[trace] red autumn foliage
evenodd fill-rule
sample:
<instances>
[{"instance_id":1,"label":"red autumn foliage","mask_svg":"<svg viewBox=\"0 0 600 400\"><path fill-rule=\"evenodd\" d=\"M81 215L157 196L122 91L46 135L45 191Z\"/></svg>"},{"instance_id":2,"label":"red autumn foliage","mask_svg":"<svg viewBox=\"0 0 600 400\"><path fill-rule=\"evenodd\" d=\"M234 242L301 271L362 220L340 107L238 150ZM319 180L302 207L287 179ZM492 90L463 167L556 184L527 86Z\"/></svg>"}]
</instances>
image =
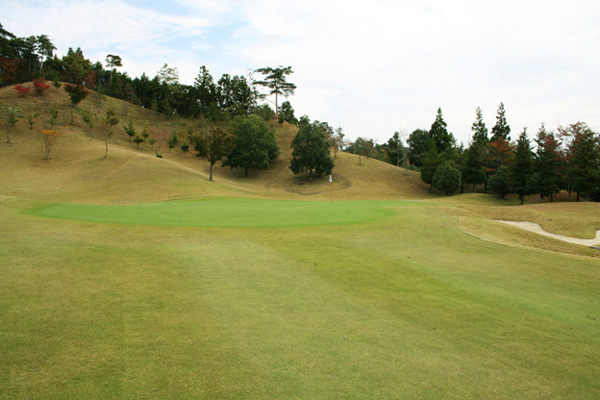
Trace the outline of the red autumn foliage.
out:
<instances>
[{"instance_id":1,"label":"red autumn foliage","mask_svg":"<svg viewBox=\"0 0 600 400\"><path fill-rule=\"evenodd\" d=\"M45 93L50 87L50 85L45 83L44 79L40 80L34 78L33 81L33 86L34 90L37 94L41 96L45 94Z\"/></svg>"},{"instance_id":2,"label":"red autumn foliage","mask_svg":"<svg viewBox=\"0 0 600 400\"><path fill-rule=\"evenodd\" d=\"M485 155L486 161L485 161L487 173L494 172L502 165L509 165L512 159L513 153L513 147L510 142L503 138L497 139L499 140L489 142L486 147L486 151Z\"/></svg>"},{"instance_id":3,"label":"red autumn foliage","mask_svg":"<svg viewBox=\"0 0 600 400\"><path fill-rule=\"evenodd\" d=\"M27 95L31 90L31 88L29 87L23 87L21 84L14 86L14 88L18 93L20 95L23 97Z\"/></svg>"},{"instance_id":4,"label":"red autumn foliage","mask_svg":"<svg viewBox=\"0 0 600 400\"><path fill-rule=\"evenodd\" d=\"M97 77L94 71L90 71L86 76L84 79L85 88L94 89L97 81Z\"/></svg>"}]
</instances>

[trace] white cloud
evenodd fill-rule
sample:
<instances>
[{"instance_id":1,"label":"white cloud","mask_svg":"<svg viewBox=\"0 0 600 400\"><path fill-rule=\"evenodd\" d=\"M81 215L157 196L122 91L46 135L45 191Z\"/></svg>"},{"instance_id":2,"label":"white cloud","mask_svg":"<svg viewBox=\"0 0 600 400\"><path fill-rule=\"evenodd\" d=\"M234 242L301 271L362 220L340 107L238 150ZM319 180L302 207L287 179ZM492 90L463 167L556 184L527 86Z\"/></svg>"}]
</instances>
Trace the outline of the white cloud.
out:
<instances>
[{"instance_id":1,"label":"white cloud","mask_svg":"<svg viewBox=\"0 0 600 400\"><path fill-rule=\"evenodd\" d=\"M183 82L192 83L200 65L206 65L217 80L222 73L245 74L248 69L266 66L291 65L296 73L289 78L299 87L291 101L297 113L345 127L348 137L369 136L384 142L396 131L430 127L438 107L442 107L449 128L460 139L467 142L477 106L481 106L488 126L494 125L497 105L504 100L509 121L516 135L526 125L533 134L543 120L549 127L584 120L597 129L600 125L597 112L600 105L600 79L596 70L600 60L600 3L591 0L555 1L524 0L490 1L404 1L382 0L284 2L279 0L233 1L201 0L179 0L167 4L130 0L30 1L12 2L0 0L5 28L21 36L47 33L63 54L70 47L80 46L88 57L102 61L107 53L120 54L130 75L137 76L144 72L152 77L164 63L178 68Z\"/></svg>"}]
</instances>

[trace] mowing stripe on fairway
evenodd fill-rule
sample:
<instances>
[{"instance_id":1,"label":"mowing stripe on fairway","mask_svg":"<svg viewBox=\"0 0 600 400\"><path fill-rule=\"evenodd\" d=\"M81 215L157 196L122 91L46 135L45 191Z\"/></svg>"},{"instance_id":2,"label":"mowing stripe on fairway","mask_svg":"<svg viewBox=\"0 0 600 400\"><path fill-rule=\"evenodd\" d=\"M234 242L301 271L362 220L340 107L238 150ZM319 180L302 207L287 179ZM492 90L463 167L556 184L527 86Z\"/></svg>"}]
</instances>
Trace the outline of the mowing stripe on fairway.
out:
<instances>
[{"instance_id":1,"label":"mowing stripe on fairway","mask_svg":"<svg viewBox=\"0 0 600 400\"><path fill-rule=\"evenodd\" d=\"M190 201L175 201L128 205L97 205L70 203L55 203L41 207L27 210L28 214L53 218L99 222L170 226L209 227L289 227L358 224L379 219L394 214L393 208L400 207L422 206L427 204L414 201L342 201L331 203L327 201L301 201L250 199L235 198L237 199L210 199Z\"/></svg>"}]
</instances>

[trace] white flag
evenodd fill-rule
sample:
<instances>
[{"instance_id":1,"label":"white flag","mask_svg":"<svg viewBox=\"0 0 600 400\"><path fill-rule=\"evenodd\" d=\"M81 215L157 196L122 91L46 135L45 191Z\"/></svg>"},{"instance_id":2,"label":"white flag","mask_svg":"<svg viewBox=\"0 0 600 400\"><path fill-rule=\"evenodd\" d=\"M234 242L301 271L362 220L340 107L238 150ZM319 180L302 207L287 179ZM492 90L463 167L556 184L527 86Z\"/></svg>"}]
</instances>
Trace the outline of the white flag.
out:
<instances>
[{"instance_id":1,"label":"white flag","mask_svg":"<svg viewBox=\"0 0 600 400\"><path fill-rule=\"evenodd\" d=\"M331 184L332 180L332 176L330 173L329 177L329 181Z\"/></svg>"}]
</instances>

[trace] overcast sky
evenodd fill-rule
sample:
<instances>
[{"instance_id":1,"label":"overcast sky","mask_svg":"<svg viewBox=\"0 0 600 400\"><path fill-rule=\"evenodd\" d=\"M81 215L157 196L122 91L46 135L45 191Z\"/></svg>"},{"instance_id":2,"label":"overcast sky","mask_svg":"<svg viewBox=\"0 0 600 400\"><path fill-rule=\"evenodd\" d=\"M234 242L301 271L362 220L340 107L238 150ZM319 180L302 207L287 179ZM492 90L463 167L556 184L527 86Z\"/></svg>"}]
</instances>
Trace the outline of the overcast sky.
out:
<instances>
[{"instance_id":1,"label":"overcast sky","mask_svg":"<svg viewBox=\"0 0 600 400\"><path fill-rule=\"evenodd\" d=\"M429 129L440 106L449 128L459 141L469 142L476 109L480 105L489 130L494 125L499 102L504 102L513 140L526 126L532 138L543 121L549 129L583 120L596 130L600 129L600 0L543 1L533 0L452 0L407 1L401 0L246 0L62 0L58 1L0 0L0 21L5 29L19 36L47 34L63 56L70 47L80 47L88 59L103 62L107 54L119 54L123 60L123 69L133 78L145 73L152 78L165 62L178 69L181 83L192 84L200 66L206 65L216 82L223 73L246 75L249 70L267 66L292 66L294 71L289 80L297 85L296 94L289 99L298 116L303 115L341 127L349 138L361 136L385 142L397 131L408 134L417 128Z\"/></svg>"}]
</instances>

